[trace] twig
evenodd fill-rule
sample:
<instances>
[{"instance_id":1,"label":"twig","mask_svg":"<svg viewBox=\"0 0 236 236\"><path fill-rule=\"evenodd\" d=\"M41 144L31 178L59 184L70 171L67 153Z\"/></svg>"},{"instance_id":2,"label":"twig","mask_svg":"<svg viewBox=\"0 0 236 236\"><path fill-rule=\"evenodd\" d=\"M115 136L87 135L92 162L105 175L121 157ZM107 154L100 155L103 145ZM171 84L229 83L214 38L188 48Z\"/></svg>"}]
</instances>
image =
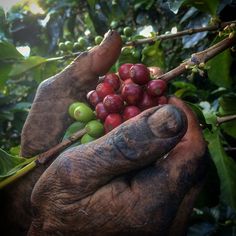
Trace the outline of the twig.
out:
<instances>
[{"instance_id":1,"label":"twig","mask_svg":"<svg viewBox=\"0 0 236 236\"><path fill-rule=\"evenodd\" d=\"M18 171L12 175L0 181L0 189L1 189L10 184L14 182L21 177L25 175L36 167L40 164L44 164L51 160L54 157L66 148L68 147L75 142L80 138L86 133L86 129L85 128L75 133L67 139L63 141L57 145L45 152L34 157L32 162L31 162Z\"/></svg>"},{"instance_id":2,"label":"twig","mask_svg":"<svg viewBox=\"0 0 236 236\"><path fill-rule=\"evenodd\" d=\"M192 54L191 58L187 59L186 61L170 71L160 76L154 78L157 79L162 79L166 81L167 82L171 80L180 75L187 70L188 70L189 66L192 66L197 65L201 63L205 63L206 62L220 53L226 49L232 46L235 42L235 37L229 38L229 37L225 39L216 44L209 48L203 51L196 53Z\"/></svg>"},{"instance_id":3,"label":"twig","mask_svg":"<svg viewBox=\"0 0 236 236\"><path fill-rule=\"evenodd\" d=\"M42 164L44 164L48 162L49 160L62 151L66 148L68 147L80 138L86 133L86 129L85 128L75 133L67 139L58 144L47 151L43 153L38 155L36 162Z\"/></svg>"},{"instance_id":4,"label":"twig","mask_svg":"<svg viewBox=\"0 0 236 236\"><path fill-rule=\"evenodd\" d=\"M236 151L236 147L225 147L224 150L228 152L232 151Z\"/></svg>"},{"instance_id":5,"label":"twig","mask_svg":"<svg viewBox=\"0 0 236 236\"><path fill-rule=\"evenodd\" d=\"M134 46L146 43L153 43L158 40L165 40L172 39L180 37L187 35L190 35L196 33L208 31L213 31L222 29L228 25L235 23L236 23L236 21L231 21L229 22L223 22L219 24L210 26L203 27L197 28L193 28L177 32L178 33L170 34L163 34L158 36L158 35L151 37L136 40L127 42L126 45L127 46Z\"/></svg>"},{"instance_id":6,"label":"twig","mask_svg":"<svg viewBox=\"0 0 236 236\"><path fill-rule=\"evenodd\" d=\"M221 125L220 124L234 120L236 120L236 115L227 115L229 116L217 117L217 125Z\"/></svg>"},{"instance_id":7,"label":"twig","mask_svg":"<svg viewBox=\"0 0 236 236\"><path fill-rule=\"evenodd\" d=\"M78 52L76 52L68 54L63 56L50 58L46 59L47 62L55 61L60 60L65 60L71 58L73 58L80 55L82 52L80 51Z\"/></svg>"}]
</instances>

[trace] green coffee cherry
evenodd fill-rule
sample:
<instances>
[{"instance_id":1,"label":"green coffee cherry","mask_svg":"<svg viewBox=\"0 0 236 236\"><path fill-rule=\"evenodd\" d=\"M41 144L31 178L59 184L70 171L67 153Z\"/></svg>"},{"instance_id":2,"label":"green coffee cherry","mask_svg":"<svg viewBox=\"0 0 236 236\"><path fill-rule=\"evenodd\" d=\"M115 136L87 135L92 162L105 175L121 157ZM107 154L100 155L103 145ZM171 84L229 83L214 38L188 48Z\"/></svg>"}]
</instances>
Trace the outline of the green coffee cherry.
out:
<instances>
[{"instance_id":1,"label":"green coffee cherry","mask_svg":"<svg viewBox=\"0 0 236 236\"><path fill-rule=\"evenodd\" d=\"M102 123L100 121L96 120L91 120L93 121L88 122L86 126L85 127L87 134L88 134L93 137L96 138L97 138L101 137L104 133L104 127Z\"/></svg>"},{"instance_id":2,"label":"green coffee cherry","mask_svg":"<svg viewBox=\"0 0 236 236\"><path fill-rule=\"evenodd\" d=\"M139 54L138 50L133 50L132 52L132 56L136 59L138 59L140 56L140 52Z\"/></svg>"},{"instance_id":3,"label":"green coffee cherry","mask_svg":"<svg viewBox=\"0 0 236 236\"><path fill-rule=\"evenodd\" d=\"M73 49L76 50L80 49L80 44L77 42L76 41L73 45Z\"/></svg>"},{"instance_id":4,"label":"green coffee cherry","mask_svg":"<svg viewBox=\"0 0 236 236\"><path fill-rule=\"evenodd\" d=\"M133 29L130 27L128 26L124 28L123 31L124 35L127 37L128 37L132 36L133 32Z\"/></svg>"},{"instance_id":5,"label":"green coffee cherry","mask_svg":"<svg viewBox=\"0 0 236 236\"><path fill-rule=\"evenodd\" d=\"M192 70L193 73L197 73L198 71L199 70L195 67L193 67Z\"/></svg>"},{"instance_id":6,"label":"green coffee cherry","mask_svg":"<svg viewBox=\"0 0 236 236\"><path fill-rule=\"evenodd\" d=\"M128 46L124 46L126 47L122 47L121 52L122 55L128 55L132 53L132 48Z\"/></svg>"},{"instance_id":7,"label":"green coffee cherry","mask_svg":"<svg viewBox=\"0 0 236 236\"><path fill-rule=\"evenodd\" d=\"M95 140L96 139L90 136L90 135L86 133L86 134L83 135L80 141L82 145L83 144L88 143Z\"/></svg>"},{"instance_id":8,"label":"green coffee cherry","mask_svg":"<svg viewBox=\"0 0 236 236\"><path fill-rule=\"evenodd\" d=\"M73 48L73 43L70 41L66 41L65 44L67 50L71 51Z\"/></svg>"},{"instance_id":9,"label":"green coffee cherry","mask_svg":"<svg viewBox=\"0 0 236 236\"><path fill-rule=\"evenodd\" d=\"M145 46L142 51L142 54L150 57L154 56L156 54L156 50L149 46Z\"/></svg>"},{"instance_id":10,"label":"green coffee cherry","mask_svg":"<svg viewBox=\"0 0 236 236\"><path fill-rule=\"evenodd\" d=\"M94 39L96 45L98 45L102 42L103 38L103 37L99 35L95 37L95 41Z\"/></svg>"},{"instance_id":11,"label":"green coffee cherry","mask_svg":"<svg viewBox=\"0 0 236 236\"><path fill-rule=\"evenodd\" d=\"M79 37L78 40L77 40L81 48L84 48L86 45L86 41L84 37Z\"/></svg>"},{"instance_id":12,"label":"green coffee cherry","mask_svg":"<svg viewBox=\"0 0 236 236\"><path fill-rule=\"evenodd\" d=\"M79 102L76 102L72 103L69 107L68 112L72 119L73 117L75 120L74 114L75 108L79 105L84 103Z\"/></svg>"},{"instance_id":13,"label":"green coffee cherry","mask_svg":"<svg viewBox=\"0 0 236 236\"><path fill-rule=\"evenodd\" d=\"M66 43L60 42L58 46L59 46L59 49L63 51L67 50L67 48L65 44Z\"/></svg>"},{"instance_id":14,"label":"green coffee cherry","mask_svg":"<svg viewBox=\"0 0 236 236\"><path fill-rule=\"evenodd\" d=\"M94 119L95 119L95 115L93 111L90 107L83 103L79 105L75 108L74 113L74 118L78 121L84 122L88 122Z\"/></svg>"},{"instance_id":15,"label":"green coffee cherry","mask_svg":"<svg viewBox=\"0 0 236 236\"><path fill-rule=\"evenodd\" d=\"M128 40L127 39L125 35L121 35L122 42L124 43Z\"/></svg>"},{"instance_id":16,"label":"green coffee cherry","mask_svg":"<svg viewBox=\"0 0 236 236\"><path fill-rule=\"evenodd\" d=\"M110 27L113 29L117 28L118 26L118 22L117 21L113 21L110 23Z\"/></svg>"}]
</instances>

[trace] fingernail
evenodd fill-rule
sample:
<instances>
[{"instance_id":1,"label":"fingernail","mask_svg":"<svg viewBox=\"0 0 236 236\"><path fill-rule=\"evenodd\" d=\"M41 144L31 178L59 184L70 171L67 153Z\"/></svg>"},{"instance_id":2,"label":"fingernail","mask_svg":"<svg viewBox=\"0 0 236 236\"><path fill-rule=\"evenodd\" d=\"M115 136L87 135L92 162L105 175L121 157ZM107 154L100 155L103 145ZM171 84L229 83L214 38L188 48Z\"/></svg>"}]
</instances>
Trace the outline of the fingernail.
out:
<instances>
[{"instance_id":1,"label":"fingernail","mask_svg":"<svg viewBox=\"0 0 236 236\"><path fill-rule=\"evenodd\" d=\"M104 39L108 38L112 33L112 30L108 30L104 35Z\"/></svg>"},{"instance_id":2,"label":"fingernail","mask_svg":"<svg viewBox=\"0 0 236 236\"><path fill-rule=\"evenodd\" d=\"M156 137L167 138L176 136L183 133L184 132L186 132L187 124L187 119L185 114L178 108L172 105L165 105L159 109L153 114L148 118L148 124L150 128Z\"/></svg>"}]
</instances>

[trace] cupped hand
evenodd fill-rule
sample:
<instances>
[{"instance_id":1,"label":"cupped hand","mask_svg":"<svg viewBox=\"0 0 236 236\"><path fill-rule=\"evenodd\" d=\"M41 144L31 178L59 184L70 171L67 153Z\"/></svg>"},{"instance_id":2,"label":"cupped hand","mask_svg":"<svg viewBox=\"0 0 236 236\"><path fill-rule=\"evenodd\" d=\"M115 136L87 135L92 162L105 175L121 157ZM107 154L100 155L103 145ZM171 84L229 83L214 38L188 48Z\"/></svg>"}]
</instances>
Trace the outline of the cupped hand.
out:
<instances>
[{"instance_id":1,"label":"cupped hand","mask_svg":"<svg viewBox=\"0 0 236 236\"><path fill-rule=\"evenodd\" d=\"M127 121L109 133L94 142L69 149L56 158L35 184L31 197L33 212L33 219L28 235L183 235L195 200L200 190L206 171L206 160L204 156L206 147L198 121L189 107L178 98L170 97L167 105L152 108ZM72 122L67 114L68 105L78 99L83 100L86 92L95 86L97 76L104 74L119 56L121 45L120 37L114 32L110 32L102 44L88 52L81 54L71 65L58 75L47 80L41 84L37 92L36 97L22 133L22 155L31 156L46 150L58 143L67 126Z\"/></svg>"}]
</instances>

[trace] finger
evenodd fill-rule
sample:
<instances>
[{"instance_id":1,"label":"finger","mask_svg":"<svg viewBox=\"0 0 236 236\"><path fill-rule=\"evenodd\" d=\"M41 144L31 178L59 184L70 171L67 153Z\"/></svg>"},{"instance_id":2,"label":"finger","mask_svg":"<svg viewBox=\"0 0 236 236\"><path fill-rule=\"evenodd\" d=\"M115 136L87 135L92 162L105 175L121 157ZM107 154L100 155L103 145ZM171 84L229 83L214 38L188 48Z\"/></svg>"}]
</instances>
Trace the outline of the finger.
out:
<instances>
[{"instance_id":1,"label":"finger","mask_svg":"<svg viewBox=\"0 0 236 236\"><path fill-rule=\"evenodd\" d=\"M156 164L137 173L130 181L130 187L135 194L138 194L141 199L145 199L143 205L149 205L150 209L159 209L151 216L158 219L161 217L164 221L169 219L170 214L172 214L173 218L177 215L179 207L182 203L186 195L188 195L187 199L189 209L191 209L200 190L200 186L206 175L208 160L206 153L206 144L204 141L200 127L196 117L189 107L182 101L176 98L169 98L169 104L173 104L185 112L188 122L188 128L186 133L179 143L171 150L167 156L158 160ZM193 187L196 191L190 191Z\"/></svg>"},{"instance_id":2,"label":"finger","mask_svg":"<svg viewBox=\"0 0 236 236\"><path fill-rule=\"evenodd\" d=\"M85 52L78 56L72 64L68 66L65 70L58 74L41 83L38 89L32 106L23 128L21 138L21 154L25 157L30 157L45 151L59 143L67 127L72 123L72 119L68 115L68 108L71 103L77 100L83 101L88 90L95 86L98 76L108 71L117 59L120 53L121 45L121 38L115 31L109 31L102 43L89 51Z\"/></svg>"},{"instance_id":3,"label":"finger","mask_svg":"<svg viewBox=\"0 0 236 236\"><path fill-rule=\"evenodd\" d=\"M177 189L177 185L179 185L179 190L181 186L186 189L197 180L195 178L197 175L200 179L204 175L205 171L205 164L206 159L203 158L206 151L206 143L203 138L202 132L196 117L192 110L182 101L172 96L169 100L169 104L173 104L180 109L186 114L188 122L188 126L187 131L184 136L181 140L170 152L167 157L162 159L158 161L154 167L147 171L152 175L152 179L148 178L142 178L137 183L141 185L145 185L145 184L153 186L151 189L155 188L158 182L159 184L161 175L168 176L168 178L162 179L163 189L169 186L170 190L174 191ZM189 181L188 185L185 183ZM158 188L161 187L158 184ZM137 179L139 178L137 175Z\"/></svg>"},{"instance_id":4,"label":"finger","mask_svg":"<svg viewBox=\"0 0 236 236\"><path fill-rule=\"evenodd\" d=\"M124 123L106 135L94 142L76 147L69 150L60 155L51 166L51 171L56 170L58 178L62 179L68 189L75 189L76 195L82 196L94 191L99 187L103 185L113 178L125 173L142 168L152 163L157 159L169 152L180 140L185 133L187 125L185 115L177 108L171 105L167 105L162 107L156 107L145 111L134 118ZM40 182L44 182L43 178L48 178L46 173L45 177L41 178Z\"/></svg>"},{"instance_id":5,"label":"finger","mask_svg":"<svg viewBox=\"0 0 236 236\"><path fill-rule=\"evenodd\" d=\"M170 97L168 103L176 106L182 110L186 114L188 122L188 128L186 133L182 140L182 142L175 148L177 149L172 152L177 153L182 149L186 150L186 153L192 152L191 153L192 155L199 156L201 157L204 153L206 149L206 143L204 140L201 127L200 126L199 122L196 116L189 106L181 100L175 97ZM181 159L185 159L183 155ZM185 157L188 158L186 154ZM180 152L183 153L183 151Z\"/></svg>"}]
</instances>

